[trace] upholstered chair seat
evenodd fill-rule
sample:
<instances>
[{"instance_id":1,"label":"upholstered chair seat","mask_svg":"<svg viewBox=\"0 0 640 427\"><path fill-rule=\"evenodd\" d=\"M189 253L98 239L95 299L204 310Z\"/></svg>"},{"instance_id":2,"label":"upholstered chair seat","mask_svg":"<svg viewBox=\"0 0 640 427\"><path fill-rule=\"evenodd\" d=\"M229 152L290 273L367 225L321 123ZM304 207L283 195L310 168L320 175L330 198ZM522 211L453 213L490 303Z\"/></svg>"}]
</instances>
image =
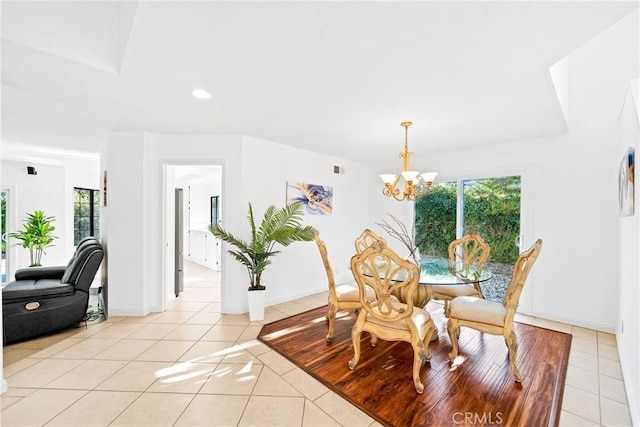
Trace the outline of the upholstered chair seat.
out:
<instances>
[{"instance_id":1,"label":"upholstered chair seat","mask_svg":"<svg viewBox=\"0 0 640 427\"><path fill-rule=\"evenodd\" d=\"M414 306L413 312L410 318L410 322L406 321L384 321L377 317L373 316L369 318L369 322L383 326L406 331L409 331L409 324L413 324L417 330L427 323L428 323L431 318L430 313L423 309ZM395 302L394 306L397 311L406 310L406 304L400 303L392 295L391 299L393 304ZM379 309L376 313L380 314Z\"/></svg>"},{"instance_id":2,"label":"upholstered chair seat","mask_svg":"<svg viewBox=\"0 0 640 427\"><path fill-rule=\"evenodd\" d=\"M507 309L500 303L475 297L461 296L453 299L449 305L449 316L462 320L485 323L498 326L503 327L506 319Z\"/></svg>"},{"instance_id":3,"label":"upholstered chair seat","mask_svg":"<svg viewBox=\"0 0 640 427\"><path fill-rule=\"evenodd\" d=\"M431 285L432 290L437 299L448 301L458 296L473 296L480 297L480 293L478 291L474 286L465 284L458 285Z\"/></svg>"},{"instance_id":4,"label":"upholstered chair seat","mask_svg":"<svg viewBox=\"0 0 640 427\"><path fill-rule=\"evenodd\" d=\"M378 339L389 341L403 341L411 344L414 354L412 374L415 389L417 393L423 393L424 387L420 378L420 370L423 360L430 361L428 346L435 328L433 320L427 311L398 301L393 294L397 291L404 293L408 296L407 301L412 301L418 287L420 274L418 267L412 262L405 260L387 246L385 241L379 240L373 242L361 252L351 258L351 270L358 285L362 306L352 330L352 342L354 355L349 364L350 369L355 369L360 358L361 335L364 331L369 333L372 347L377 344ZM367 287L375 292L375 299L368 301L364 299ZM376 375L375 371L369 371L366 375Z\"/></svg>"},{"instance_id":5,"label":"upholstered chair seat","mask_svg":"<svg viewBox=\"0 0 640 427\"><path fill-rule=\"evenodd\" d=\"M448 319L448 332L452 345L452 350L448 357L453 363L458 356L459 352L458 338L462 326L472 328L484 333L503 336L507 347L510 367L513 376L516 382L522 382L523 378L516 365L518 344L513 320L522 290L529 273L537 258L542 246L542 240L538 239L529 249L521 254L515 264L511 280L507 288L505 298L502 304L475 297L464 296L455 298L450 302L446 315Z\"/></svg>"},{"instance_id":6,"label":"upholstered chair seat","mask_svg":"<svg viewBox=\"0 0 640 427\"><path fill-rule=\"evenodd\" d=\"M360 300L358 286L354 283L353 283L336 286L335 288L337 299L341 302L359 302ZM375 299L375 293L369 288L365 289L366 294L365 298L369 301Z\"/></svg>"}]
</instances>

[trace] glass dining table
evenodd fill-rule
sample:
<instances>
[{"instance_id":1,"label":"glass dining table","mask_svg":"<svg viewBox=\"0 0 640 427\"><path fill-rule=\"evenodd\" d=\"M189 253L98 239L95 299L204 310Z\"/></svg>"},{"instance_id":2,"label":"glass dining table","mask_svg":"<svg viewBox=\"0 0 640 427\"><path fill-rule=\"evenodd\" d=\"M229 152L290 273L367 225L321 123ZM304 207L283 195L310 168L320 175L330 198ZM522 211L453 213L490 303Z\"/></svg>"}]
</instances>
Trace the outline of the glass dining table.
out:
<instances>
[{"instance_id":1,"label":"glass dining table","mask_svg":"<svg viewBox=\"0 0 640 427\"><path fill-rule=\"evenodd\" d=\"M448 259L440 258L422 258L420 264L420 284L414 297L413 302L414 306L426 309L427 304L433 298L433 290L432 286L436 285L441 286L470 286L479 287L479 284L492 278L493 274L486 268L481 269L475 266L467 268L450 268ZM400 292L394 294L402 303L407 303L407 298L402 294L405 292ZM437 340L439 335L437 325L436 330L431 339L433 341Z\"/></svg>"},{"instance_id":2,"label":"glass dining table","mask_svg":"<svg viewBox=\"0 0 640 427\"><path fill-rule=\"evenodd\" d=\"M420 285L413 301L413 305L419 307L424 308L431 299L433 295L432 285L445 286L479 286L479 284L492 278L493 274L486 268L481 269L474 266L466 268L449 268L448 259L440 258L432 258L422 258L420 264ZM395 296L403 302L407 302L401 293Z\"/></svg>"},{"instance_id":3,"label":"glass dining table","mask_svg":"<svg viewBox=\"0 0 640 427\"><path fill-rule=\"evenodd\" d=\"M490 279L494 276L491 271L485 268L480 268L473 266L466 268L449 268L449 259L430 257L423 257L420 261L420 277L418 289L413 299L413 306L425 309L427 305L433 296L433 286L470 286L479 287L480 283ZM405 294L408 287L405 287L393 293L397 297L400 302L407 303L408 298ZM439 335L437 325L436 330L432 337L432 341L437 340Z\"/></svg>"}]
</instances>

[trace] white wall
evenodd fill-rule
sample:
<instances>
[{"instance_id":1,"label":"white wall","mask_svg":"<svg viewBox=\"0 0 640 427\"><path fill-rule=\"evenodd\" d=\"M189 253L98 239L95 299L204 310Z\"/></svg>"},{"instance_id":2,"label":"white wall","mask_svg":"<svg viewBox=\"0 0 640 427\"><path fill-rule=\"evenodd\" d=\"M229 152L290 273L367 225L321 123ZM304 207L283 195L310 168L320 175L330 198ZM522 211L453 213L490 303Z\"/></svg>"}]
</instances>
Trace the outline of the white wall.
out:
<instances>
[{"instance_id":1,"label":"white wall","mask_svg":"<svg viewBox=\"0 0 640 427\"><path fill-rule=\"evenodd\" d=\"M156 134L153 138L157 146L156 166L162 175L163 165L221 165L225 174L222 180L222 187L221 191L224 199L226 194L232 195L222 205L224 218L227 212L231 223L237 220L242 220L244 216L230 215L241 210L237 197L242 191L240 179L242 140L241 136L179 135L164 135ZM167 266L173 266L174 260L173 231L173 204L168 209L164 208L166 224L159 223L163 247L159 248L158 261L150 260L164 266L164 277L171 277L170 270ZM238 289L232 287L222 286L222 310L227 313L240 312L232 302L242 298L243 293ZM235 270L225 271L223 258L223 280L228 283L233 281L236 276L241 277L244 272ZM165 186L165 192L162 198L164 206L167 206L166 200L173 200L173 186ZM171 292L172 288L167 290L167 295Z\"/></svg>"},{"instance_id":2,"label":"white wall","mask_svg":"<svg viewBox=\"0 0 640 427\"><path fill-rule=\"evenodd\" d=\"M369 209L373 197L381 197L376 177L367 167L351 162L253 138L226 136L152 135L140 133L112 133L107 146L107 163L118 167L109 167L108 239L110 248L109 271L109 309L112 314L132 314L153 311L163 304L162 299L142 298L140 292L147 294L151 288L158 288L158 281L149 277L153 270L166 277L169 271L160 267L173 264L172 228L174 220L164 204L167 189L144 180L144 176L155 177L162 183L163 165L190 163L194 159L203 164L222 164L224 173L222 185L224 226L241 236L247 237L246 211L250 200L259 216L269 204L284 205L287 179L334 186L334 214L326 217L305 217L305 222L317 227L326 241L335 264L337 282L351 281L347 266L353 251L353 241L363 228L369 227L382 216L378 212L374 218ZM309 242L295 244L276 257L263 278L269 289L267 300L269 305L326 290L326 277L315 245ZM248 283L246 271L225 252L222 258L222 288L223 312L240 313L247 311L246 290ZM346 174L333 174L333 165L345 166ZM161 216L144 214L164 211L168 221L163 225ZM153 249L153 236L161 237Z\"/></svg>"},{"instance_id":3,"label":"white wall","mask_svg":"<svg viewBox=\"0 0 640 427\"><path fill-rule=\"evenodd\" d=\"M65 169L59 165L51 165L28 163L28 165L36 167L38 175L27 175L27 162L2 161L2 178L3 186L15 192L15 198L16 204L15 208L16 216L11 223L7 224L9 233L22 230L24 222L28 213L32 213L36 210L42 210L45 214L56 218L53 224L56 228L54 235L59 238L54 241L54 246L47 248L42 258L43 265L60 265L65 264L65 248L68 238L65 232ZM17 268L25 267L30 265L29 251L18 246L13 264ZM13 245L19 242L15 239L9 237L8 244Z\"/></svg>"},{"instance_id":4,"label":"white wall","mask_svg":"<svg viewBox=\"0 0 640 427\"><path fill-rule=\"evenodd\" d=\"M634 425L640 424L640 316L638 316L638 307L640 307L640 247L640 226L638 218L640 214L640 186L638 182L638 159L640 155L640 109L638 109L640 100L640 91L638 87L638 79L634 79L626 98L620 120L621 126L621 136L617 145L617 152L621 160L628 147L633 147L635 151L635 212L633 216L619 217L620 257L619 261L620 281L619 314L619 323L616 336L620 361L624 377L630 411Z\"/></svg>"},{"instance_id":5,"label":"white wall","mask_svg":"<svg viewBox=\"0 0 640 427\"><path fill-rule=\"evenodd\" d=\"M58 158L54 160L44 158L38 161L29 161L2 159L2 187L12 192L11 201L15 201L15 206L10 207L13 218L9 218L8 233L22 229L26 213L32 213L36 210L43 210L46 215L54 216L55 220L53 224L56 228L54 234L57 238L54 242L54 246L47 248L42 260L44 265L65 265L74 252L73 225L74 221L73 204L73 188L77 187L99 189L98 158ZM12 258L12 270L29 265L29 251L19 247L10 249ZM27 175L26 169L27 165L36 167L37 175ZM9 245L16 243L16 239L9 239Z\"/></svg>"},{"instance_id":6,"label":"white wall","mask_svg":"<svg viewBox=\"0 0 640 427\"><path fill-rule=\"evenodd\" d=\"M151 238L148 224L157 222L154 218L160 216L157 212L149 217L145 214L150 211L147 194L151 189L145 188L145 174L150 172L144 170L144 161L145 149L150 137L145 132L114 132L109 135L109 140L103 158L103 167L107 172L107 206L101 209L103 225L103 240L108 241L107 250L108 267L107 280L108 309L110 315L144 315L154 310L159 310L159 303L145 301L149 281L145 274L150 267L146 261L149 257L145 250L146 242Z\"/></svg>"},{"instance_id":7,"label":"white wall","mask_svg":"<svg viewBox=\"0 0 640 427\"><path fill-rule=\"evenodd\" d=\"M190 217L191 228L207 230L211 220L211 211L210 198L213 196L220 196L221 192L221 181L212 179L215 177L204 177L188 183L189 191Z\"/></svg>"},{"instance_id":8,"label":"white wall","mask_svg":"<svg viewBox=\"0 0 640 427\"><path fill-rule=\"evenodd\" d=\"M326 243L337 284L354 281L348 267L350 258L354 253L353 241L365 227L371 227L373 218L368 208L373 204L375 176L369 167L332 156L323 155L255 138L245 137L243 147L243 208L237 215L246 216L249 201L252 205L256 221L260 221L265 209L272 204L282 208L286 203L286 183L290 181L324 185L333 187L333 210L331 215L305 215L304 224L313 226L319 230L322 239ZM279 248L283 251L275 257L263 276L262 281L268 287L267 306L326 290L327 280L317 247L314 242L298 242L286 248ZM225 226L247 237L248 231L245 219L239 228L231 228L225 220ZM334 174L334 164L345 168L345 174ZM246 288L249 280L245 277L239 286Z\"/></svg>"},{"instance_id":9,"label":"white wall","mask_svg":"<svg viewBox=\"0 0 640 427\"><path fill-rule=\"evenodd\" d=\"M613 332L617 321L615 311L610 309L617 304L616 279L618 275L618 239L615 232L617 219L617 150L602 142L616 132L613 123L601 123L561 136L500 144L487 148L434 156L442 171L447 171L442 180L523 173L523 202L532 207L531 217L532 225L531 232L524 232L523 247L529 247L538 237L543 239L543 249L525 287L527 294L523 295L520 310L538 316L605 331ZM597 269L593 264L598 259ZM608 286L607 291L603 291L603 286Z\"/></svg>"}]
</instances>

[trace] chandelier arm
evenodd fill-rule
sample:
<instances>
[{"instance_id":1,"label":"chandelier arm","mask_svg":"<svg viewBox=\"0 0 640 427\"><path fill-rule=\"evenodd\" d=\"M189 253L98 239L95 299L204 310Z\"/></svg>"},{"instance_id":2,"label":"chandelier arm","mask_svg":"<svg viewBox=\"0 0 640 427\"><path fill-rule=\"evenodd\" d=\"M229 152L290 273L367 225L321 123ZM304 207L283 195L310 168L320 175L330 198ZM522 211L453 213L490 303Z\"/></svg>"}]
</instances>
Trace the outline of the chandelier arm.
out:
<instances>
[{"instance_id":1,"label":"chandelier arm","mask_svg":"<svg viewBox=\"0 0 640 427\"><path fill-rule=\"evenodd\" d=\"M406 199L406 198L403 194L403 197L398 197L395 195L393 195L393 198L398 201L402 201Z\"/></svg>"},{"instance_id":2,"label":"chandelier arm","mask_svg":"<svg viewBox=\"0 0 640 427\"><path fill-rule=\"evenodd\" d=\"M422 176L418 175L417 178L418 183L423 187L427 187L428 185L428 184L424 179Z\"/></svg>"}]
</instances>

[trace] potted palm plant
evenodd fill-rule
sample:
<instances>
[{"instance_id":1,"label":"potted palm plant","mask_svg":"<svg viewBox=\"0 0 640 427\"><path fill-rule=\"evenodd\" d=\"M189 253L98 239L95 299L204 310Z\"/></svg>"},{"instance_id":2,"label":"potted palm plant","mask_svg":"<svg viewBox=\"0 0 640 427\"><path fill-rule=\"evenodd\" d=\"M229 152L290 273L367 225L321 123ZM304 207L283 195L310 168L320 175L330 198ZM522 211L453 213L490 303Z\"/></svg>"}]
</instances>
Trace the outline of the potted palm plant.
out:
<instances>
[{"instance_id":1,"label":"potted palm plant","mask_svg":"<svg viewBox=\"0 0 640 427\"><path fill-rule=\"evenodd\" d=\"M311 226L302 226L301 223L304 210L302 203L295 202L278 209L273 205L269 206L265 211L259 226L256 226L252 206L249 202L248 219L250 230L250 240L246 241L237 237L217 224L210 225L209 229L213 236L236 247L227 251L246 268L249 278L249 289L250 320L262 320L264 315L265 287L261 282L261 278L266 268L271 262L271 257L281 252L275 249L276 244L286 247L297 241L311 241L314 237L315 228ZM253 310L253 300L257 300L258 308Z\"/></svg>"},{"instance_id":2,"label":"potted palm plant","mask_svg":"<svg viewBox=\"0 0 640 427\"><path fill-rule=\"evenodd\" d=\"M30 250L30 267L41 266L41 257L47 247L53 246L52 241L58 237L52 235L55 228L51 223L56 219L52 216L46 216L43 211L37 210L33 213L27 214L27 218L24 222L23 230L9 234L9 237L22 241L21 246Z\"/></svg>"}]
</instances>

